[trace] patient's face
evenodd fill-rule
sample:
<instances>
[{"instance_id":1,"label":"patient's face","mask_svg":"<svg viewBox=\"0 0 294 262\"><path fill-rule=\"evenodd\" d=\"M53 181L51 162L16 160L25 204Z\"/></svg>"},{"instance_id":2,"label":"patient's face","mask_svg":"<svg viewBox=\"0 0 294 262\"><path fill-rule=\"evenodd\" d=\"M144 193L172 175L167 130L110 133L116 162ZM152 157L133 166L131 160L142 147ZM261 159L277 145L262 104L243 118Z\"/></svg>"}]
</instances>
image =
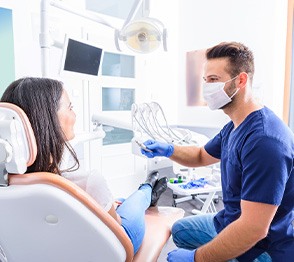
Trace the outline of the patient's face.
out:
<instances>
[{"instance_id":1,"label":"patient's face","mask_svg":"<svg viewBox=\"0 0 294 262\"><path fill-rule=\"evenodd\" d=\"M76 116L73 110L68 94L65 89L64 91L63 89L63 93L59 103L59 109L57 113L60 124L61 127L66 137L66 140L70 140L74 138L75 136L74 129L74 125L76 120Z\"/></svg>"}]
</instances>

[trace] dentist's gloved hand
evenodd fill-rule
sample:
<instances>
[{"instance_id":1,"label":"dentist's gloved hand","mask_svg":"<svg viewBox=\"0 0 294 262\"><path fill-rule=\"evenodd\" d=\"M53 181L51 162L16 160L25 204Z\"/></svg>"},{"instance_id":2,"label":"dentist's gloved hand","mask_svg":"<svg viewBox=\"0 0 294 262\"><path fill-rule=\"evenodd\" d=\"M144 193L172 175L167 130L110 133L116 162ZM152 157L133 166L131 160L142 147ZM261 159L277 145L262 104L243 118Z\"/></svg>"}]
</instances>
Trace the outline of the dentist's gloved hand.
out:
<instances>
[{"instance_id":1,"label":"dentist's gloved hand","mask_svg":"<svg viewBox=\"0 0 294 262\"><path fill-rule=\"evenodd\" d=\"M153 158L157 156L160 156L169 157L173 154L174 150L174 145L172 144L164 143L153 140L148 140L144 142L144 144L146 147L146 148L151 150L153 152L149 152L143 149L141 149L141 153L149 158Z\"/></svg>"},{"instance_id":2,"label":"dentist's gloved hand","mask_svg":"<svg viewBox=\"0 0 294 262\"><path fill-rule=\"evenodd\" d=\"M196 261L194 259L196 249L194 250L189 250L181 248L177 249L176 249L168 253L167 261L170 262L192 262Z\"/></svg>"}]
</instances>

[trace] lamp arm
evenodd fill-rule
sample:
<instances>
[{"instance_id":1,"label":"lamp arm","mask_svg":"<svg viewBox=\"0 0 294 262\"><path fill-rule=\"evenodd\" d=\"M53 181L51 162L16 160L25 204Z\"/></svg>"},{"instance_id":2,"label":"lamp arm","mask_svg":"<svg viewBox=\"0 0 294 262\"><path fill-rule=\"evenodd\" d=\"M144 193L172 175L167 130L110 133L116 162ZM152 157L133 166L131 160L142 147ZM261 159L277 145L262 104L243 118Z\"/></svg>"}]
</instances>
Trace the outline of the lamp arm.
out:
<instances>
[{"instance_id":1,"label":"lamp arm","mask_svg":"<svg viewBox=\"0 0 294 262\"><path fill-rule=\"evenodd\" d=\"M73 8L67 6L61 3L54 1L50 1L50 5L57 8L79 16L93 21L104 25L109 27L113 29L117 29L109 23L104 19L98 16L93 14L87 13L84 11L80 11Z\"/></svg>"},{"instance_id":2,"label":"lamp arm","mask_svg":"<svg viewBox=\"0 0 294 262\"><path fill-rule=\"evenodd\" d=\"M143 11L142 16L144 17L148 17L150 13L150 0L144 0L143 5Z\"/></svg>"},{"instance_id":3,"label":"lamp arm","mask_svg":"<svg viewBox=\"0 0 294 262\"><path fill-rule=\"evenodd\" d=\"M135 0L131 10L122 27L122 29L131 21L138 11L139 8L141 4L144 0Z\"/></svg>"}]
</instances>

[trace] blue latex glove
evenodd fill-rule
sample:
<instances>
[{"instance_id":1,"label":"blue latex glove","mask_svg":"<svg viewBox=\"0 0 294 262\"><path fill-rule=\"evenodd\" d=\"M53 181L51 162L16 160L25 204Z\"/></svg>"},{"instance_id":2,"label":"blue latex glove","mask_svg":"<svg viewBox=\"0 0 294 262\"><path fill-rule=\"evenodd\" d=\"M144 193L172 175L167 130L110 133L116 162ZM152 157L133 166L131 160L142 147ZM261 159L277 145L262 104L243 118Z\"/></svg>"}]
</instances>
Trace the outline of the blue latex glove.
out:
<instances>
[{"instance_id":1,"label":"blue latex glove","mask_svg":"<svg viewBox=\"0 0 294 262\"><path fill-rule=\"evenodd\" d=\"M146 147L146 148L151 150L153 152L149 152L143 149L141 149L141 153L149 158L153 158L157 156L160 156L169 157L173 154L174 150L174 145L172 144L164 143L153 140L148 140L144 142L144 144Z\"/></svg>"},{"instance_id":2,"label":"blue latex glove","mask_svg":"<svg viewBox=\"0 0 294 262\"><path fill-rule=\"evenodd\" d=\"M194 250L190 250L179 248L180 249L176 249L168 253L167 261L170 262L192 262L196 261L194 259L196 249Z\"/></svg>"}]
</instances>

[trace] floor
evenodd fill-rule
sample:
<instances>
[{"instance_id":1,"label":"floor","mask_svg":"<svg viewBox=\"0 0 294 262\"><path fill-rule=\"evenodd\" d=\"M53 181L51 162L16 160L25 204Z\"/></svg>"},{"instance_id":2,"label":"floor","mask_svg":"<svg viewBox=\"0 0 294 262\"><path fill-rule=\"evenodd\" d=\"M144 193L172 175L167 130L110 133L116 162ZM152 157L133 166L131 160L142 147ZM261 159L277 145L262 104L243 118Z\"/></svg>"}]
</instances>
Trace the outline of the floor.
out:
<instances>
[{"instance_id":1,"label":"floor","mask_svg":"<svg viewBox=\"0 0 294 262\"><path fill-rule=\"evenodd\" d=\"M177 204L177 207L181 208L185 210L185 216L194 216L191 212L192 209L200 209L201 207L201 203L196 200L191 200L183 202ZM162 195L158 202L159 207L160 206L172 206L173 202L173 197L172 192L173 191L168 188ZM163 249L161 253L157 262L162 262L166 261L167 254L171 251L176 248L175 244L173 242L171 237ZM160 172L160 176L165 176L170 177L174 175L170 170L164 170ZM218 203L215 205L217 210L221 210L223 208L223 204L221 198Z\"/></svg>"}]
</instances>

